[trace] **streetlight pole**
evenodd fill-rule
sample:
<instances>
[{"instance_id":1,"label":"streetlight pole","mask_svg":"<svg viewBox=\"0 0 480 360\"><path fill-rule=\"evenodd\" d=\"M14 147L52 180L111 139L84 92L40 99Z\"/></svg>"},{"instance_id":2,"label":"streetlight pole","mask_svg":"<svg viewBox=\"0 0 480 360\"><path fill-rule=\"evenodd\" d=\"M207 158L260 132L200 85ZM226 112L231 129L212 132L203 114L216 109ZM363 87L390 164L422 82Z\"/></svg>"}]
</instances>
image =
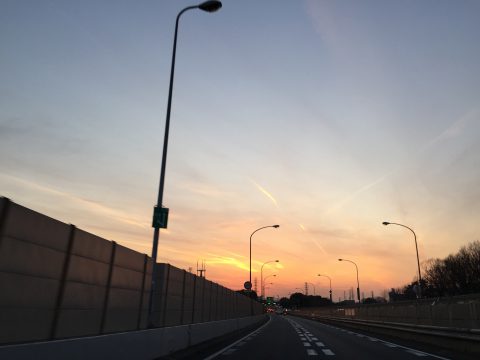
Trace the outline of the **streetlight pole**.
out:
<instances>
[{"instance_id":1,"label":"streetlight pole","mask_svg":"<svg viewBox=\"0 0 480 360\"><path fill-rule=\"evenodd\" d=\"M307 282L307 284L312 285L314 290L314 297L316 294L316 289L314 284L309 282Z\"/></svg>"},{"instance_id":2,"label":"streetlight pole","mask_svg":"<svg viewBox=\"0 0 480 360\"><path fill-rule=\"evenodd\" d=\"M250 259L249 264L250 262L249 273L249 281L251 287L252 281L252 242L252 238L253 236L256 232L266 228L279 228L280 225L271 225L267 226L261 227L255 230L250 236Z\"/></svg>"},{"instance_id":3,"label":"streetlight pole","mask_svg":"<svg viewBox=\"0 0 480 360\"><path fill-rule=\"evenodd\" d=\"M268 290L270 287L265 286L265 293L267 288ZM273 283L269 283L266 285L273 285Z\"/></svg>"},{"instance_id":4,"label":"streetlight pole","mask_svg":"<svg viewBox=\"0 0 480 360\"><path fill-rule=\"evenodd\" d=\"M262 263L261 270L261 297L264 298L264 294L265 296L263 289L264 280L263 279L263 269L264 265L265 265L269 263L277 262L278 264L279 260L271 260L273 261L268 261L263 264Z\"/></svg>"},{"instance_id":5,"label":"streetlight pole","mask_svg":"<svg viewBox=\"0 0 480 360\"><path fill-rule=\"evenodd\" d=\"M338 259L338 261L346 261L351 263L355 265L357 277L357 295L358 301L360 304L360 293L359 282L358 267L356 263L350 260L344 259Z\"/></svg>"},{"instance_id":6,"label":"streetlight pole","mask_svg":"<svg viewBox=\"0 0 480 360\"><path fill-rule=\"evenodd\" d=\"M264 278L262 285L263 283L262 293L263 294L262 297L265 295L265 282L268 278L274 276L272 277L276 277L278 275L276 274L272 274L267 276Z\"/></svg>"},{"instance_id":7,"label":"streetlight pole","mask_svg":"<svg viewBox=\"0 0 480 360\"><path fill-rule=\"evenodd\" d=\"M155 289L156 265L160 228L166 228L167 226L168 209L163 208L163 198L168 144L172 96L175 66L176 51L177 39L179 20L182 14L191 9L199 9L208 12L214 12L218 10L222 7L222 2L214 0L209 0L197 5L187 7L180 11L176 18L171 66L167 107L163 148L161 168L159 188L157 201L157 205L155 206L152 224L154 231L152 251L152 259L153 263L152 274L152 279L149 302L149 311L150 325L153 325L152 317L153 303Z\"/></svg>"},{"instance_id":8,"label":"streetlight pole","mask_svg":"<svg viewBox=\"0 0 480 360\"><path fill-rule=\"evenodd\" d=\"M405 225L397 223L390 222L384 221L386 222L381 223L386 226L391 224L400 226L406 228L412 232L414 236L415 245L416 249L417 262L418 270L418 287L419 291L418 295L421 299L422 295L421 274L418 249L416 234L413 229Z\"/></svg>"},{"instance_id":9,"label":"streetlight pole","mask_svg":"<svg viewBox=\"0 0 480 360\"><path fill-rule=\"evenodd\" d=\"M331 278L329 276L322 274L318 274L319 277L323 276L328 278L330 283L330 288L329 292L330 298L330 300L333 304L332 297L332 293Z\"/></svg>"}]
</instances>

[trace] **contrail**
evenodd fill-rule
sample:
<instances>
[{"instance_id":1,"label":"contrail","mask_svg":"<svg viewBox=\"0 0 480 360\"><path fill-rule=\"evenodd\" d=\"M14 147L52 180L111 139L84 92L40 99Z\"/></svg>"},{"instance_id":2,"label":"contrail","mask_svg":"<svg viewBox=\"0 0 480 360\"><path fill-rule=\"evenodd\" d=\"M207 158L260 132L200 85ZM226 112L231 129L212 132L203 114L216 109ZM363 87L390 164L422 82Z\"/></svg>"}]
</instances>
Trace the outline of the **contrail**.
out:
<instances>
[{"instance_id":1,"label":"contrail","mask_svg":"<svg viewBox=\"0 0 480 360\"><path fill-rule=\"evenodd\" d=\"M322 253L326 255L328 254L325 250L316 239L315 239L309 234L304 225L299 223L299 227L306 233L309 240L313 242L316 247L320 249Z\"/></svg>"},{"instance_id":2,"label":"contrail","mask_svg":"<svg viewBox=\"0 0 480 360\"><path fill-rule=\"evenodd\" d=\"M276 199L265 189L257 183L255 181L251 180L250 180L252 184L254 184L255 187L268 198L271 200L274 205L278 208L278 204Z\"/></svg>"}]
</instances>

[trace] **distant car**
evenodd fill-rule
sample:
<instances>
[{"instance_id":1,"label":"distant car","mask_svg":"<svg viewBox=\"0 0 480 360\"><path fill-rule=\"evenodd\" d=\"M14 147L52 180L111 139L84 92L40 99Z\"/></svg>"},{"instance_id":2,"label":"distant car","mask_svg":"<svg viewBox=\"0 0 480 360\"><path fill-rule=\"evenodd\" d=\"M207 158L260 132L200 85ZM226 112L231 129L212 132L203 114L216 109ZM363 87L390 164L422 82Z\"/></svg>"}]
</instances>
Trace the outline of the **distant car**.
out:
<instances>
[{"instance_id":1,"label":"distant car","mask_svg":"<svg viewBox=\"0 0 480 360\"><path fill-rule=\"evenodd\" d=\"M282 307L278 307L275 309L275 313L278 315L280 315L284 314L284 309Z\"/></svg>"}]
</instances>

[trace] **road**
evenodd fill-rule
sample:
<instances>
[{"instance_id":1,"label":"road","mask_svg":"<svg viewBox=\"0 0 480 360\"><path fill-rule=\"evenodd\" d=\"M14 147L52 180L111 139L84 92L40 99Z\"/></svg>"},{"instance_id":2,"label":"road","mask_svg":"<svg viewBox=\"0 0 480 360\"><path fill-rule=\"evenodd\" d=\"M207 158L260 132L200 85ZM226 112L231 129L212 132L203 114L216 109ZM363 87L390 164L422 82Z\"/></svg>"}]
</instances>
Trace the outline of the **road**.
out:
<instances>
[{"instance_id":1,"label":"road","mask_svg":"<svg viewBox=\"0 0 480 360\"><path fill-rule=\"evenodd\" d=\"M390 360L411 359L448 359L448 358L404 346L398 344L344 329L310 320L291 316L284 316L272 315L267 323L243 338L205 358L205 360L218 359L224 360L249 359L310 359L315 358L332 359L353 359L357 360L386 359Z\"/></svg>"}]
</instances>

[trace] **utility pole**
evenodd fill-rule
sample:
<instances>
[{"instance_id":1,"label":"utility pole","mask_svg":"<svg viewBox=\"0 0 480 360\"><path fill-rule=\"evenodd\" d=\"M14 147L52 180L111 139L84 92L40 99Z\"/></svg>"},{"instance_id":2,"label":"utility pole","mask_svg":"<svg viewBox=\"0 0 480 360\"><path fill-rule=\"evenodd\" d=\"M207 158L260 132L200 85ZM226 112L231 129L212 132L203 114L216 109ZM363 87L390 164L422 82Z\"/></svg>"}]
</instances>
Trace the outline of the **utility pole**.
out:
<instances>
[{"instance_id":1,"label":"utility pole","mask_svg":"<svg viewBox=\"0 0 480 360\"><path fill-rule=\"evenodd\" d=\"M197 261L197 276L198 276L202 278L206 277L205 276L206 270L205 260L202 260L201 266L199 269L198 259Z\"/></svg>"}]
</instances>

